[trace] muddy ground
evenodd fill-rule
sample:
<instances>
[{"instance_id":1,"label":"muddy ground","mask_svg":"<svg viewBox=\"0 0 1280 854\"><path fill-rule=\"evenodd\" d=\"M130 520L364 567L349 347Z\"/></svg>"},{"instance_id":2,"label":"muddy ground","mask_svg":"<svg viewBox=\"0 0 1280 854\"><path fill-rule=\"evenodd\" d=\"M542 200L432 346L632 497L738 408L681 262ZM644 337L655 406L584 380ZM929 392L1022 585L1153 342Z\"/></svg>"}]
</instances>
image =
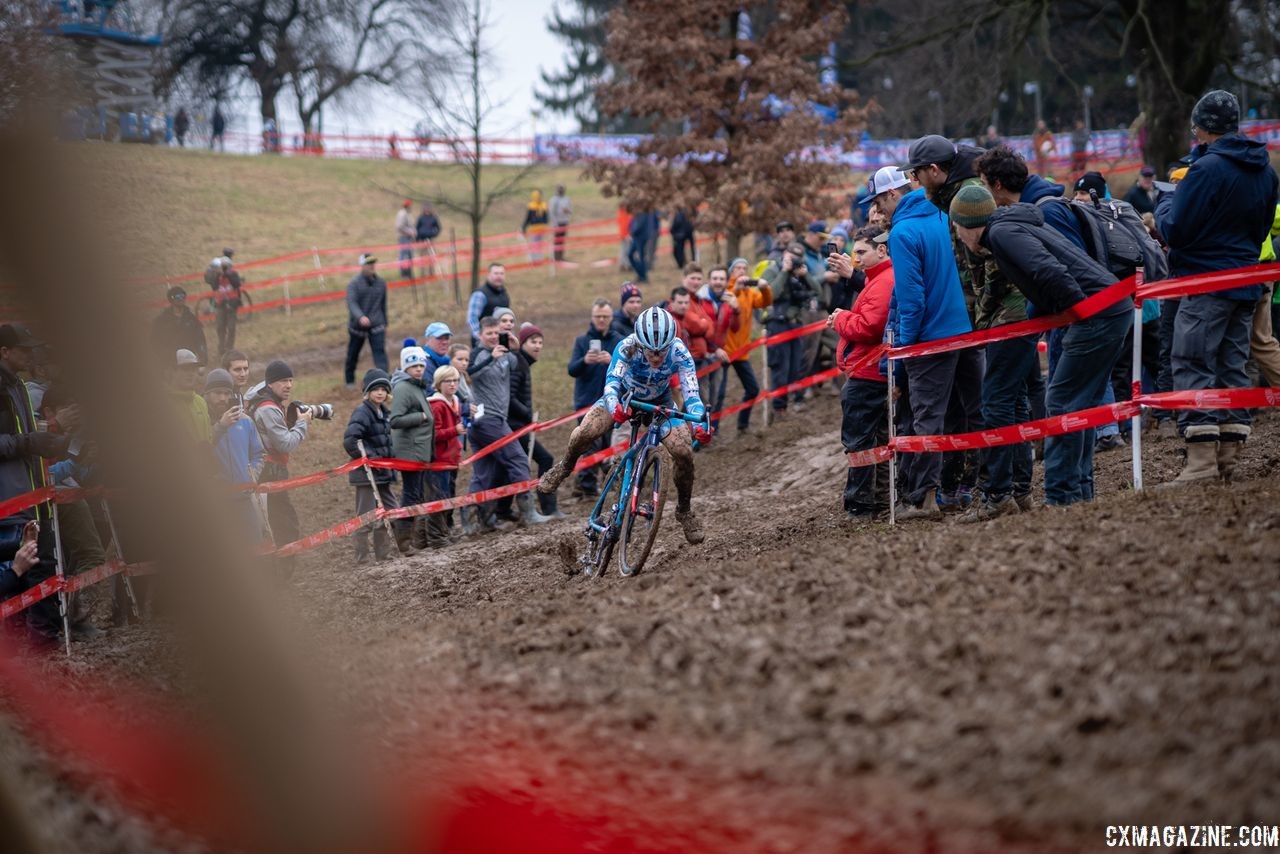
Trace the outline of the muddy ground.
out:
<instances>
[{"instance_id":1,"label":"muddy ground","mask_svg":"<svg viewBox=\"0 0 1280 854\"><path fill-rule=\"evenodd\" d=\"M368 568L353 568L347 543L308 555L287 595L322 643L334 691L353 711L353 727L428 770L456 763L527 796L588 803L624 831L659 839L676 827L698 848L789 851L1101 848L1105 824L1276 823L1280 794L1280 506L1280 418L1261 420L1234 485L1135 495L1129 488L1128 452L1099 455L1099 501L1062 511L1040 511L969 527L952 522L850 525L838 508L843 474L836 400L824 396L762 437L723 441L699 454L696 506L708 530L706 543L688 548L669 516L647 569L637 578L586 579L568 574L558 553L579 538L584 504L565 499L568 520ZM52 767L7 734L0 751L23 759L33 812L51 818L50 849L106 851L172 847L95 796L72 795ZM76 672L89 679L121 671L146 680L163 645L162 626L124 629L77 651ZM1177 441L1150 439L1146 455L1147 484L1169 479L1179 468ZM302 500L341 519L350 497L337 481ZM656 819L656 825L626 825L635 810Z\"/></svg>"}]
</instances>

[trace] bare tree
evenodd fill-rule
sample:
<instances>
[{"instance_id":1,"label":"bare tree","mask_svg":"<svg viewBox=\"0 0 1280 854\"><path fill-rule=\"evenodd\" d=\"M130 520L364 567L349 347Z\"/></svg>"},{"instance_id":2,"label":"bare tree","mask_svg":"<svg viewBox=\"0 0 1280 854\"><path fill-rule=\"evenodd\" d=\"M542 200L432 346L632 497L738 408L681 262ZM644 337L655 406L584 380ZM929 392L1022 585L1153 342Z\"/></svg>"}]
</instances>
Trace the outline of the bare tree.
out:
<instances>
[{"instance_id":1,"label":"bare tree","mask_svg":"<svg viewBox=\"0 0 1280 854\"><path fill-rule=\"evenodd\" d=\"M395 191L397 195L422 200L431 200L443 208L465 217L470 224L472 253L471 290L479 289L481 282L482 223L494 204L521 191L535 164L531 162L522 167L513 167L495 181L486 182L482 146L484 134L493 131L493 117L497 106L488 97L486 84L492 59L487 43L491 24L488 4L483 0L463 0L456 7L442 12L435 23L440 43L455 45L454 51L440 58L452 73L441 73L435 62L421 65L418 86L426 97L430 110L419 129L447 146L454 161L464 174L468 188L465 196L448 193L438 185L432 191L403 185Z\"/></svg>"}]
</instances>

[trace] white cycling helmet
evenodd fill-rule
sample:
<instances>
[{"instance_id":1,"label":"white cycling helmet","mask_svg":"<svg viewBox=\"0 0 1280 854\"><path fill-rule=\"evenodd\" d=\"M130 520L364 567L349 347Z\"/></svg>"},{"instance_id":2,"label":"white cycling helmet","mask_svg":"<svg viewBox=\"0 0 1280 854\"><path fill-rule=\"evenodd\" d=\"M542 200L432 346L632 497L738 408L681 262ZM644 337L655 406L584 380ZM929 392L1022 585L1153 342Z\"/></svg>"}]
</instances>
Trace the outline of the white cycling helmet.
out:
<instances>
[{"instance_id":1,"label":"white cycling helmet","mask_svg":"<svg viewBox=\"0 0 1280 854\"><path fill-rule=\"evenodd\" d=\"M670 313L661 307L654 306L643 311L636 321L634 327L636 338L641 347L651 351L663 351L671 345L676 335L676 323Z\"/></svg>"}]
</instances>

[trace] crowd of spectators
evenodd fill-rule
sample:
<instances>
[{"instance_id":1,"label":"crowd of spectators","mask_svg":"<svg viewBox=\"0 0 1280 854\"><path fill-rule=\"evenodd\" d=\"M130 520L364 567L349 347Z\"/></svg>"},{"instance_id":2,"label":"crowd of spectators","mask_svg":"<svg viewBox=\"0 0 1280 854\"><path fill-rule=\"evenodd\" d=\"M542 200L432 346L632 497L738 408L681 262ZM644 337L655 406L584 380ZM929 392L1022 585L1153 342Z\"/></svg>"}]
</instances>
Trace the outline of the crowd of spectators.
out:
<instances>
[{"instance_id":1,"label":"crowd of spectators","mask_svg":"<svg viewBox=\"0 0 1280 854\"><path fill-rule=\"evenodd\" d=\"M1129 398L1134 310L1129 296L1052 332L892 362L881 357L881 345L908 346L1068 311L1143 267L1148 278L1225 270L1273 259L1280 205L1265 146L1238 134L1239 106L1228 92L1210 92L1191 113L1197 146L1159 182L1146 166L1123 200L1112 198L1106 175L1082 170L1067 187L1031 172L1023 157L998 142L986 149L928 134L911 144L906 165L879 169L866 184L865 224L779 221L756 264L742 257L703 268L689 230L674 239L679 278L659 286L651 276L658 214L637 212L627 229L635 280L622 283L616 303L597 297L568 360L575 409L600 399L613 352L648 303L667 308L701 375L700 397L716 412L726 407L730 379L736 379L744 402L833 366L839 369L843 446L851 453L885 445L892 410L899 435L953 434L1005 427ZM545 344L541 327L514 314L504 265L494 262L468 303L463 341L441 319L426 325L421 341L405 339L392 373L386 352L387 286L369 253L347 288L348 340L343 381L353 388L365 343L373 356L340 442L351 459L394 458L405 469L359 466L349 471L357 515L453 498L463 457L478 454L465 487L472 494L529 481L553 468L555 457L533 434L507 438L540 419L532 373ZM291 457L334 408L296 400L294 370L278 358L263 365L263 381L251 387L252 359L234 346L241 282L227 247L205 271L214 299L217 351L212 353L183 287L172 286L150 332L174 413L192 445L209 448L210 472L230 486L288 480ZM1106 432L1085 430L983 451L899 455L898 519L940 519L950 510L967 523L1033 510L1034 460L1043 462L1043 506L1059 507L1094 498L1093 454L1125 444L1118 427ZM1255 285L1142 305L1143 385L1153 391L1248 387L1250 354L1268 384L1280 383L1272 288ZM41 488L95 485L95 449L52 353L25 325L0 327L0 501ZM448 546L459 539L561 518L556 494L519 493L447 511L369 523L352 537L356 564ZM1187 460L1174 485L1231 479L1252 428L1248 409L1155 412L1151 429L1182 436ZM0 519L0 598L25 590L55 573L54 505L47 501ZM83 501L57 504L61 552L68 574L98 566L117 544L107 505ZM228 490L251 542L280 547L302 537L288 489L256 493ZM881 518L888 509L890 485L887 465L849 467L843 507L856 520ZM534 197L526 227L551 226L559 258L571 214L561 186L549 207ZM744 351L760 330L776 335L825 319L828 331L769 344L762 378ZM414 223L407 200L396 220L402 244L431 239L440 227L428 206ZM24 613L25 626L46 641L63 629L58 603L48 598ZM817 391L811 388L772 398L773 417L795 417ZM95 635L83 597L66 615L75 638ZM574 496L598 496L599 471L586 467L573 482ZM116 584L114 619L129 620L129 603ZM751 434L751 406L736 414L737 434ZM1054 143L1047 137L1035 149L1048 157Z\"/></svg>"}]
</instances>

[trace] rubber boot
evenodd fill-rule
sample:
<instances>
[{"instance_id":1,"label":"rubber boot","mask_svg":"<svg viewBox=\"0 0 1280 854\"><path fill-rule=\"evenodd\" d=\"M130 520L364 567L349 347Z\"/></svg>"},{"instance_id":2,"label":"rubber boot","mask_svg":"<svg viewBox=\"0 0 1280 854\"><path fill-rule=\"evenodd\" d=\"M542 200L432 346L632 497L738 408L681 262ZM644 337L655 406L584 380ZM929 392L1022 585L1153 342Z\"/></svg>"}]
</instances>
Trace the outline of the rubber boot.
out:
<instances>
[{"instance_id":1,"label":"rubber boot","mask_svg":"<svg viewBox=\"0 0 1280 854\"><path fill-rule=\"evenodd\" d=\"M490 503L477 506L477 516L481 533L495 531L505 533L515 529L516 525L510 522L496 518L496 508Z\"/></svg>"},{"instance_id":2,"label":"rubber boot","mask_svg":"<svg viewBox=\"0 0 1280 854\"><path fill-rule=\"evenodd\" d=\"M396 519L393 523L393 527L396 545L400 553L405 556L414 555L418 550L413 541L413 530L416 519L410 518L408 519Z\"/></svg>"},{"instance_id":3,"label":"rubber boot","mask_svg":"<svg viewBox=\"0 0 1280 854\"><path fill-rule=\"evenodd\" d=\"M529 493L522 493L514 497L518 517L524 524L529 525L543 524L552 521L551 517L544 515L538 511Z\"/></svg>"},{"instance_id":4,"label":"rubber boot","mask_svg":"<svg viewBox=\"0 0 1280 854\"><path fill-rule=\"evenodd\" d=\"M538 510L545 516L550 519L560 519L565 518L565 514L558 509L558 497L556 492L550 493L537 493Z\"/></svg>"},{"instance_id":5,"label":"rubber boot","mask_svg":"<svg viewBox=\"0 0 1280 854\"><path fill-rule=\"evenodd\" d=\"M1182 472L1172 481L1160 485L1160 488L1180 487L1190 484L1219 480L1218 451L1219 441L1187 441L1186 446L1187 457Z\"/></svg>"},{"instance_id":6,"label":"rubber boot","mask_svg":"<svg viewBox=\"0 0 1280 854\"><path fill-rule=\"evenodd\" d=\"M479 523L478 510L473 506L464 506L459 509L458 516L461 536L466 537L470 537L481 533L481 528Z\"/></svg>"},{"instance_id":7,"label":"rubber boot","mask_svg":"<svg viewBox=\"0 0 1280 854\"><path fill-rule=\"evenodd\" d=\"M384 526L379 525L374 531L373 535L374 553L376 560L381 561L389 560L392 556L391 545L391 540Z\"/></svg>"},{"instance_id":8,"label":"rubber boot","mask_svg":"<svg viewBox=\"0 0 1280 854\"><path fill-rule=\"evenodd\" d=\"M422 518L422 531L425 541L425 547L434 549L445 547L451 542L445 514L441 513L435 513Z\"/></svg>"},{"instance_id":9,"label":"rubber boot","mask_svg":"<svg viewBox=\"0 0 1280 854\"><path fill-rule=\"evenodd\" d=\"M906 520L940 518L943 514L936 497L936 489L930 488L926 492L920 508L908 505L902 508L895 514L898 521Z\"/></svg>"},{"instance_id":10,"label":"rubber boot","mask_svg":"<svg viewBox=\"0 0 1280 854\"><path fill-rule=\"evenodd\" d=\"M1231 482L1242 449L1251 432L1251 428L1247 425L1233 424L1225 424L1220 427L1220 440L1217 453L1217 463L1219 474L1224 481Z\"/></svg>"},{"instance_id":11,"label":"rubber boot","mask_svg":"<svg viewBox=\"0 0 1280 854\"><path fill-rule=\"evenodd\" d=\"M428 532L428 522L431 516L419 516L413 518L412 537L412 544L416 549L421 550L430 547L430 540Z\"/></svg>"}]
</instances>

